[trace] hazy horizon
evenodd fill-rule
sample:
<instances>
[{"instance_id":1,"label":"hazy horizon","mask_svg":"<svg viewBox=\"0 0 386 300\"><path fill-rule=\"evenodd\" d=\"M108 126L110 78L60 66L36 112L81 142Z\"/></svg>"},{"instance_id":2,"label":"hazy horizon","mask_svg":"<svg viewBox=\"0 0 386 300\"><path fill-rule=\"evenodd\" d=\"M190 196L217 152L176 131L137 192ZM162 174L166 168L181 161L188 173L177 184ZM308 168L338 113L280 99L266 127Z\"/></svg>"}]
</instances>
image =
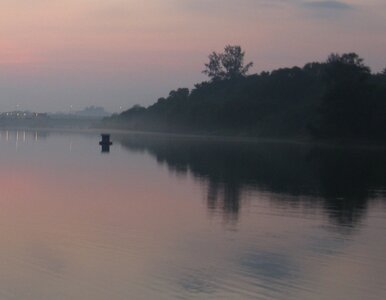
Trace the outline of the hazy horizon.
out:
<instances>
[{"instance_id":1,"label":"hazy horizon","mask_svg":"<svg viewBox=\"0 0 386 300\"><path fill-rule=\"evenodd\" d=\"M365 1L361 0L333 1L268 0L212 1L192 0L180 1L172 0L132 1L112 0L107 3L101 0L55 1L34 0L27 2L5 0L0 11L1 28L0 51L0 111L14 110L18 106L22 110L55 112L60 111L79 110L91 105L102 106L112 113L136 104L149 105L173 89L180 87L188 87L207 79L201 72L210 52L221 51L226 44L240 44L246 52L246 60L255 62L251 73L296 65L301 66L310 61L324 61L330 52L357 52L376 73L386 67L384 51L386 47L386 2L378 0Z\"/></svg>"}]
</instances>

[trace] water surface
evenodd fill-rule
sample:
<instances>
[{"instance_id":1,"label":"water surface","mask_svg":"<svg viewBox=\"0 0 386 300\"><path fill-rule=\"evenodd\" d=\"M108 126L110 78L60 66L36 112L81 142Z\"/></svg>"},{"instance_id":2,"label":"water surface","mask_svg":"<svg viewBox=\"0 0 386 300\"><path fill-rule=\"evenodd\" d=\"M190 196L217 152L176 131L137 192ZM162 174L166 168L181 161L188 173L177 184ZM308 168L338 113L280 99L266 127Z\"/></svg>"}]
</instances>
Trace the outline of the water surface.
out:
<instances>
[{"instance_id":1,"label":"water surface","mask_svg":"<svg viewBox=\"0 0 386 300\"><path fill-rule=\"evenodd\" d=\"M264 141L256 142L239 142L227 140L131 134L112 135L114 143L109 153L101 153L98 134L21 131L1 131L0 140L1 185L0 212L0 299L94 299L381 299L386 299L386 238L386 203L385 198L386 176L386 151L382 149L344 148Z\"/></svg>"}]
</instances>

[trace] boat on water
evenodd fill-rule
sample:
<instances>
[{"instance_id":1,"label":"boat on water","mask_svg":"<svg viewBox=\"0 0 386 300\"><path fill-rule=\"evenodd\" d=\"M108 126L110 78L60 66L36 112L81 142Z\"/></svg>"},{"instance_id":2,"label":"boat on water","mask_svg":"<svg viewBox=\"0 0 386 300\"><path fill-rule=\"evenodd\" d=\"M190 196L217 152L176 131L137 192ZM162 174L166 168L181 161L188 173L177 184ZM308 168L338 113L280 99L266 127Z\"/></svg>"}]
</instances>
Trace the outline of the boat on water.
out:
<instances>
[{"instance_id":1,"label":"boat on water","mask_svg":"<svg viewBox=\"0 0 386 300\"><path fill-rule=\"evenodd\" d=\"M104 146L109 145L107 146L111 146L113 144L110 140L110 134L101 134L101 136L102 140L99 143L99 145Z\"/></svg>"}]
</instances>

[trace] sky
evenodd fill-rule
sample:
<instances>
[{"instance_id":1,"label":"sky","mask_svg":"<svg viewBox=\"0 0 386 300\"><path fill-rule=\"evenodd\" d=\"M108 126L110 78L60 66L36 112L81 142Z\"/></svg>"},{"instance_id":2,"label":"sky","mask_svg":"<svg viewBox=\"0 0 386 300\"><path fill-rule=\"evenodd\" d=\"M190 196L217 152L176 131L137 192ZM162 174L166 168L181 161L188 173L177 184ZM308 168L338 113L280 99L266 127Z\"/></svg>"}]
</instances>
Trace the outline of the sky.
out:
<instances>
[{"instance_id":1,"label":"sky","mask_svg":"<svg viewBox=\"0 0 386 300\"><path fill-rule=\"evenodd\" d=\"M150 105L160 97L167 96L170 90L182 87L192 88L194 84L208 79L201 73L211 51L221 52L226 45L239 45L246 51L246 61L254 61L253 73L284 67L301 66L310 61L323 61L331 53L357 52L376 73L386 67L386 0L345 0L341 1L289 0L87 0L2 0L0 4L0 112L18 109L45 112L79 110L91 105L102 106L111 112L119 112L135 104Z\"/></svg>"}]
</instances>

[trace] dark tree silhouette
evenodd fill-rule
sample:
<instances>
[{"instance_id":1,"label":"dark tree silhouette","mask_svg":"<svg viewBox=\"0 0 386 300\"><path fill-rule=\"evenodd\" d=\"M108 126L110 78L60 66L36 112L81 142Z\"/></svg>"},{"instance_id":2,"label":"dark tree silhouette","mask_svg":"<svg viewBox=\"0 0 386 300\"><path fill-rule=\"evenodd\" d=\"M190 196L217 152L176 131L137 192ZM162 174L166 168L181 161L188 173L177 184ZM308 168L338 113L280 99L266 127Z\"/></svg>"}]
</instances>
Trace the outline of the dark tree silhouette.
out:
<instances>
[{"instance_id":1,"label":"dark tree silhouette","mask_svg":"<svg viewBox=\"0 0 386 300\"><path fill-rule=\"evenodd\" d=\"M372 89L369 82L371 73L369 67L365 66L362 59L355 53L342 54L344 55L332 54L327 58L326 65L325 80L327 89L323 97L320 110L322 118L321 129L323 135L331 137L348 137L369 136L372 129L372 118L375 107L372 95Z\"/></svg>"},{"instance_id":2,"label":"dark tree silhouette","mask_svg":"<svg viewBox=\"0 0 386 300\"><path fill-rule=\"evenodd\" d=\"M364 60L355 53L348 53L341 55L340 55L336 53L333 53L328 56L326 63L332 65L336 65L338 64L343 65L350 66L362 69L364 71L369 73L370 69L364 64Z\"/></svg>"},{"instance_id":3,"label":"dark tree silhouette","mask_svg":"<svg viewBox=\"0 0 386 300\"><path fill-rule=\"evenodd\" d=\"M244 59L245 53L240 46L235 46L227 45L224 49L224 53L220 53L212 52L209 56L209 62L205 66L205 70L202 72L207 75L214 81L219 80L229 79L233 79L239 77L244 77L247 73L249 69L254 65L250 62L244 66Z\"/></svg>"},{"instance_id":4,"label":"dark tree silhouette","mask_svg":"<svg viewBox=\"0 0 386 300\"><path fill-rule=\"evenodd\" d=\"M167 97L159 98L157 102L147 107L135 106L128 110L105 120L104 126L152 131L179 132L279 137L302 136L312 135L321 138L377 139L382 141L386 136L386 76L380 73L372 74L361 58L356 53L331 54L325 62L311 62L302 67L283 68L258 74L245 75L251 64L244 65L244 53L239 46L227 46L224 53L213 53L209 56L210 60L205 71L212 80L196 84L192 90L181 88L171 91Z\"/></svg>"}]
</instances>

